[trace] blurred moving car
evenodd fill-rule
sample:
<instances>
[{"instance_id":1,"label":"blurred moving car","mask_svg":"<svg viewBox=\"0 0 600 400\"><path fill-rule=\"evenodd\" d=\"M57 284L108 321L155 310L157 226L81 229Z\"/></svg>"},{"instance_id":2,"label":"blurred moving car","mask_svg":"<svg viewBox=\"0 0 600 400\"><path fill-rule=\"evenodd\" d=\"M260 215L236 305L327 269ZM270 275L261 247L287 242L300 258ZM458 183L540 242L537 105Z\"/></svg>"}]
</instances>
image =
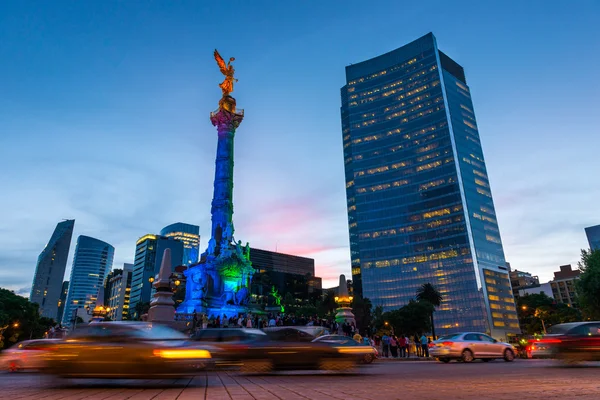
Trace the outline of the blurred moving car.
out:
<instances>
[{"instance_id":1,"label":"blurred moving car","mask_svg":"<svg viewBox=\"0 0 600 400\"><path fill-rule=\"evenodd\" d=\"M429 350L430 355L436 358L440 361L446 363L453 359L459 360L465 362L471 362L476 359L480 359L484 361L489 361L493 359L503 359L508 362L514 361L516 351L514 347L508 343L500 342L485 334L474 332L467 332L465 333L458 333L445 336L433 342L433 346Z\"/></svg>"},{"instance_id":2,"label":"blurred moving car","mask_svg":"<svg viewBox=\"0 0 600 400\"><path fill-rule=\"evenodd\" d=\"M188 337L180 332L166 326L140 322L99 322L77 328L66 339L53 343L47 355L45 372L63 377L128 378L141 378L190 375L211 365L212 359L210 348L199 346L195 343L190 343Z\"/></svg>"},{"instance_id":3,"label":"blurred moving car","mask_svg":"<svg viewBox=\"0 0 600 400\"><path fill-rule=\"evenodd\" d=\"M28 340L20 342L0 353L0 369L12 372L27 370L37 370L43 368L45 364L46 353L50 350L47 346L58 341L58 339L39 339L37 340Z\"/></svg>"},{"instance_id":4,"label":"blurred moving car","mask_svg":"<svg viewBox=\"0 0 600 400\"><path fill-rule=\"evenodd\" d=\"M271 329L263 331L243 328L204 329L197 332L193 338L201 342L207 342L219 349L220 361L215 365L239 365L243 372L267 372L277 370L319 369L340 371L354 369L366 355L375 353L371 346L351 346L338 343L312 342L315 338L303 330L290 327L281 327L281 329Z\"/></svg>"},{"instance_id":5,"label":"blurred moving car","mask_svg":"<svg viewBox=\"0 0 600 400\"><path fill-rule=\"evenodd\" d=\"M269 327L263 328L263 331L267 333L273 332L284 331L290 332L295 330L296 331L304 332L314 339L315 337L319 337L325 335L329 335L330 333L328 329L324 327L320 326L311 326L305 325L307 326L283 326Z\"/></svg>"},{"instance_id":6,"label":"blurred moving car","mask_svg":"<svg viewBox=\"0 0 600 400\"><path fill-rule=\"evenodd\" d=\"M369 353L365 354L362 360L363 363L368 364L372 363L375 359L379 357L378 351L375 347L362 344L350 337L342 335L325 335L314 339L313 342L334 343L339 345L356 346L370 347L373 349L373 353Z\"/></svg>"},{"instance_id":7,"label":"blurred moving car","mask_svg":"<svg viewBox=\"0 0 600 400\"><path fill-rule=\"evenodd\" d=\"M533 358L557 358L567 362L592 361L600 361L600 321L565 323L552 326L542 338L530 341L529 355Z\"/></svg>"}]
</instances>

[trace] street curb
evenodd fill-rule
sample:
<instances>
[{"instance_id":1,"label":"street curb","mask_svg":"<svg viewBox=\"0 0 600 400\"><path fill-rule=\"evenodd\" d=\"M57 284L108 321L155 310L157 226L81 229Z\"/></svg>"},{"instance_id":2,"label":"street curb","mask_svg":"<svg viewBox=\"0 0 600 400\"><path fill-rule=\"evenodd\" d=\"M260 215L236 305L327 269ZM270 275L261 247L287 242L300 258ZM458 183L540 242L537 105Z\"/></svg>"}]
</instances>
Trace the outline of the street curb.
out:
<instances>
[{"instance_id":1,"label":"street curb","mask_svg":"<svg viewBox=\"0 0 600 400\"><path fill-rule=\"evenodd\" d=\"M378 360L376 361L393 362L425 362L438 361L434 358L399 358L401 357L395 358L389 358L381 357L376 359Z\"/></svg>"}]
</instances>

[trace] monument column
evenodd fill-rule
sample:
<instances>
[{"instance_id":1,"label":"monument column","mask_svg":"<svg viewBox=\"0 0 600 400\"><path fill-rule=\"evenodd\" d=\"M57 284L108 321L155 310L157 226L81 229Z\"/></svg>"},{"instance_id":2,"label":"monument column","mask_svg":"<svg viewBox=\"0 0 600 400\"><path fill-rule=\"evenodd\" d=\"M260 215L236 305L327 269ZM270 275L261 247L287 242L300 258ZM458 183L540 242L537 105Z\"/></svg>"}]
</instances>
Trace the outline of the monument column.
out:
<instances>
[{"instance_id":1,"label":"monument column","mask_svg":"<svg viewBox=\"0 0 600 400\"><path fill-rule=\"evenodd\" d=\"M233 183L234 153L234 138L236 129L243 120L243 110L235 110L235 101L232 97L228 97L228 110L220 107L217 111L210 114L210 118L213 125L217 128L218 136L217 152L215 166L215 170L214 191L211 210L212 227L211 236L219 246L224 239L229 244L233 230L232 219L233 211Z\"/></svg>"}]
</instances>

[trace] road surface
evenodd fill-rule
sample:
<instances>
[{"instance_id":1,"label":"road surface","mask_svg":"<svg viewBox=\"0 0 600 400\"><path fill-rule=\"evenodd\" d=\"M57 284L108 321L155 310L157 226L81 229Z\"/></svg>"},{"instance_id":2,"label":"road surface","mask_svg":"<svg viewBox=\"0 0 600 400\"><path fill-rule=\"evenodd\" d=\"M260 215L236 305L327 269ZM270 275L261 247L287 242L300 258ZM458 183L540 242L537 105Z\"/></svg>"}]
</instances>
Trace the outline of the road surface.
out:
<instances>
[{"instance_id":1,"label":"road surface","mask_svg":"<svg viewBox=\"0 0 600 400\"><path fill-rule=\"evenodd\" d=\"M511 364L503 361L443 364L435 362L410 362L382 360L356 374L333 374L317 372L294 372L266 375L247 376L231 371L210 372L201 374L193 378L162 380L80 380L62 382L32 373L0 374L0 398L15 400L151 400L276 399L292 400L297 399L351 400L364 399L488 399L493 400L508 399L512 400L531 399L600 399L600 364L587 364L577 367L563 367L550 360L517 360Z\"/></svg>"}]
</instances>

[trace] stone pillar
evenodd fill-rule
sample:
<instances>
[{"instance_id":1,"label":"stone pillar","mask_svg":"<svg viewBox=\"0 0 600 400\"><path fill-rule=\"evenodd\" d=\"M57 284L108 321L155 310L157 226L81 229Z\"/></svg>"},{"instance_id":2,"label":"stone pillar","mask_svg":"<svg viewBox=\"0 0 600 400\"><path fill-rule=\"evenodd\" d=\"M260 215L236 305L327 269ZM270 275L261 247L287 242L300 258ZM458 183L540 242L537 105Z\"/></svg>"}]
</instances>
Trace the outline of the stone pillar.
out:
<instances>
[{"instance_id":1,"label":"stone pillar","mask_svg":"<svg viewBox=\"0 0 600 400\"><path fill-rule=\"evenodd\" d=\"M218 136L217 152L215 166L215 170L214 191L211 210L212 220L212 226L211 237L217 241L217 248L219 248L223 239L226 243L230 243L233 230L232 220L233 210L233 179L234 157L234 138L236 129L241 123L243 119L243 110L239 110L235 112L228 111L221 108L215 112L211 113L210 118L213 125L217 128Z\"/></svg>"},{"instance_id":2,"label":"stone pillar","mask_svg":"<svg viewBox=\"0 0 600 400\"><path fill-rule=\"evenodd\" d=\"M175 313L174 302L172 298L173 294L171 287L171 276L172 272L171 265L171 249L168 248L164 250L163 257L158 277L153 283L153 285L156 290L153 296L148 314L148 321L153 322L172 322L175 318Z\"/></svg>"},{"instance_id":3,"label":"stone pillar","mask_svg":"<svg viewBox=\"0 0 600 400\"><path fill-rule=\"evenodd\" d=\"M353 299L353 297L348 294L347 282L345 276L346 275L341 274L339 280L339 286L337 296L334 298L339 307L336 310L336 321L340 324L345 323L352 323L356 324L354 315L352 312L351 304Z\"/></svg>"}]
</instances>

